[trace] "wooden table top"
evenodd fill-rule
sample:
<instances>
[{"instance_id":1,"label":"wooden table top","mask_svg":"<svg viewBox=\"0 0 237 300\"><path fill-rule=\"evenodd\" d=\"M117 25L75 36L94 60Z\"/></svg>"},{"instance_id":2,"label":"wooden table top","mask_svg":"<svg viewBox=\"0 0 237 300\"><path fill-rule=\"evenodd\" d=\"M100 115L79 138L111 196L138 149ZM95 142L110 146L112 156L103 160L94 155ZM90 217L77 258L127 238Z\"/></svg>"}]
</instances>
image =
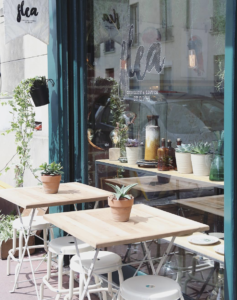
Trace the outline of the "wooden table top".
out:
<instances>
[{"instance_id":1,"label":"wooden table top","mask_svg":"<svg viewBox=\"0 0 237 300\"><path fill-rule=\"evenodd\" d=\"M122 185L126 186L135 183L139 184L138 185L132 188L134 189L148 193L149 192L157 192L178 191L185 191L200 188L212 187L212 185L210 184L200 182L200 183L189 182L183 181L180 179L175 178L171 178L169 183L159 183L157 177L158 176L146 176L142 177L139 177L121 178L105 179L105 182L122 186Z\"/></svg>"},{"instance_id":2,"label":"wooden table top","mask_svg":"<svg viewBox=\"0 0 237 300\"><path fill-rule=\"evenodd\" d=\"M215 215L221 216L224 217L224 195L216 195L218 196L213 196L203 197L193 198L181 200L175 200L171 201L174 202L178 204L186 206L200 210L211 213Z\"/></svg>"},{"instance_id":3,"label":"wooden table top","mask_svg":"<svg viewBox=\"0 0 237 300\"><path fill-rule=\"evenodd\" d=\"M93 202L97 201L106 200L111 193L111 192L106 191L83 184L79 183L61 183L57 194L45 194L42 186L33 187L17 188L2 190L0 190L0 197L19 206L27 209L32 208L36 208L56 206L89 202Z\"/></svg>"},{"instance_id":4,"label":"wooden table top","mask_svg":"<svg viewBox=\"0 0 237 300\"><path fill-rule=\"evenodd\" d=\"M179 236L193 233L193 232L209 230L209 226L172 214L163 211L143 204L133 205L130 220L127 222L116 222L112 220L111 215L110 208L72 212L56 214L52 214L44 216L46 220L75 237L87 243L95 248L107 247L132 243L172 236Z\"/></svg>"},{"instance_id":5,"label":"wooden table top","mask_svg":"<svg viewBox=\"0 0 237 300\"><path fill-rule=\"evenodd\" d=\"M209 176L197 176L193 174L182 174L176 171L160 171L159 172L157 168L146 168L138 167L138 165L131 165L127 163L122 163L119 161L110 161L109 159L106 159L102 160L96 160L96 163L99 164L108 165L118 167L125 167L123 168L139 171L144 171L156 174L164 177L168 177L179 178L187 182L194 182L201 183L199 182L210 184L214 187L224 188L224 182L211 181L209 180Z\"/></svg>"},{"instance_id":6,"label":"wooden table top","mask_svg":"<svg viewBox=\"0 0 237 300\"><path fill-rule=\"evenodd\" d=\"M214 249L215 246L224 244L224 242L223 240L219 240L219 242L215 244L211 245L197 245L193 244L188 241L188 236L185 236L181 237L177 237L175 240L174 244L182 248L204 256L206 257L222 263L224 262L224 255L218 254ZM204 234L200 233L195 233L194 234L206 236ZM170 241L171 241L171 238L165 238L165 240Z\"/></svg>"}]
</instances>

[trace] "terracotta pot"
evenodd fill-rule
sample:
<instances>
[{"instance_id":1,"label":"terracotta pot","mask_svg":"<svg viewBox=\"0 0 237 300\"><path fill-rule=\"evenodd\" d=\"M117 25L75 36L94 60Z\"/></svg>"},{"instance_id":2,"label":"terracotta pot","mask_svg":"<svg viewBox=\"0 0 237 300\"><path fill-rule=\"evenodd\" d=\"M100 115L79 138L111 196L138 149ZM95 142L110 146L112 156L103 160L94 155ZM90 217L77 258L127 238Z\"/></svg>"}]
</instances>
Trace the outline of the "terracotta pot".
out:
<instances>
[{"instance_id":1,"label":"terracotta pot","mask_svg":"<svg viewBox=\"0 0 237 300\"><path fill-rule=\"evenodd\" d=\"M61 179L61 175L54 176L44 175L42 176L41 177L41 182L42 180L44 190L46 194L54 194L58 193L58 191Z\"/></svg>"},{"instance_id":2,"label":"terracotta pot","mask_svg":"<svg viewBox=\"0 0 237 300\"><path fill-rule=\"evenodd\" d=\"M129 219L132 207L134 203L134 197L133 197L130 195L132 197L131 200L129 200L125 198L118 200L117 201L114 195L112 195L108 197L108 203L111 209L111 212L113 220L117 222L127 222Z\"/></svg>"}]
</instances>

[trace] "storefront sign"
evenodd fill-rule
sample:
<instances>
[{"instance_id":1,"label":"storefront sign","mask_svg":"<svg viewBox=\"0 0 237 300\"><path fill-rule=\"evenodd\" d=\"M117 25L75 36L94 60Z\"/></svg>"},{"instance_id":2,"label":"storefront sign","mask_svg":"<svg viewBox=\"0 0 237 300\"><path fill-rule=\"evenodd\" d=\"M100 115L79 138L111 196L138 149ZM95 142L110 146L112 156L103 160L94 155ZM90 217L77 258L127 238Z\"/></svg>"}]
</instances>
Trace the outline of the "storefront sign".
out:
<instances>
[{"instance_id":1,"label":"storefront sign","mask_svg":"<svg viewBox=\"0 0 237 300\"><path fill-rule=\"evenodd\" d=\"M153 42L145 55L145 50L144 46L139 46L136 53L135 58L134 66L132 67L131 57L132 55L131 51L133 43L133 30L134 26L131 25L129 32L128 42L124 41L122 42L121 59L121 63L120 86L123 91L127 85L127 79L130 78L136 77L137 80L140 81L144 80L146 74L151 72L153 68L156 70L157 74L161 73L164 67L165 63L165 58L161 59L161 44L158 42ZM141 61L145 59L145 66L144 70L141 70Z\"/></svg>"},{"instance_id":2,"label":"storefront sign","mask_svg":"<svg viewBox=\"0 0 237 300\"><path fill-rule=\"evenodd\" d=\"M33 36L45 43L49 45L49 13L48 0L27 0L23 1L19 0L4 0L4 6L5 28L5 43L8 43L16 38L21 37L28 34Z\"/></svg>"}]
</instances>

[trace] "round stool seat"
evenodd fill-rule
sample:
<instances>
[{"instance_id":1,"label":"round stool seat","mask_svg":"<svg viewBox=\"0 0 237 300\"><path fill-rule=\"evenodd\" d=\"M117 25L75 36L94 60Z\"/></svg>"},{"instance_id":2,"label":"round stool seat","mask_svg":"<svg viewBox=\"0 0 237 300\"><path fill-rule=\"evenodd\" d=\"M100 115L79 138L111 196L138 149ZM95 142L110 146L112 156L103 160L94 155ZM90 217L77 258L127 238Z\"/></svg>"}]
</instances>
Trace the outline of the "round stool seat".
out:
<instances>
[{"instance_id":1,"label":"round stool seat","mask_svg":"<svg viewBox=\"0 0 237 300\"><path fill-rule=\"evenodd\" d=\"M49 228L51 224L42 217L44 216L35 216L33 219L31 230L33 231L36 230L41 230ZM31 217L32 216L28 216L26 217L22 217L23 224L26 230L27 229L28 229L30 223ZM13 221L13 228L19 230L20 230L22 225L20 221L20 218L19 218Z\"/></svg>"},{"instance_id":2,"label":"round stool seat","mask_svg":"<svg viewBox=\"0 0 237 300\"><path fill-rule=\"evenodd\" d=\"M74 240L75 239L71 236L64 236L66 237L62 237L54 239L49 242L48 248L50 252L58 254L69 255L74 255L76 254L76 250ZM85 251L90 251L94 249L89 245L77 239L78 247L78 248L80 252L81 253Z\"/></svg>"},{"instance_id":3,"label":"round stool seat","mask_svg":"<svg viewBox=\"0 0 237 300\"><path fill-rule=\"evenodd\" d=\"M139 276L130 278L124 281L121 285L121 296L126 300L172 300L183 299L182 293L179 284L175 281L166 277L159 276L153 275L148 275L146 276Z\"/></svg>"},{"instance_id":4,"label":"round stool seat","mask_svg":"<svg viewBox=\"0 0 237 300\"><path fill-rule=\"evenodd\" d=\"M118 255L114 253L106 251L100 251L97 258L94 269L94 272L99 275L102 274L107 273L111 273L117 271L121 268L121 257ZM90 251L88 252L83 253L79 256L81 257L82 264L85 268L89 269L95 254L95 251ZM79 265L78 255L76 255L71 259L70 264L70 268L75 272L81 272Z\"/></svg>"}]
</instances>

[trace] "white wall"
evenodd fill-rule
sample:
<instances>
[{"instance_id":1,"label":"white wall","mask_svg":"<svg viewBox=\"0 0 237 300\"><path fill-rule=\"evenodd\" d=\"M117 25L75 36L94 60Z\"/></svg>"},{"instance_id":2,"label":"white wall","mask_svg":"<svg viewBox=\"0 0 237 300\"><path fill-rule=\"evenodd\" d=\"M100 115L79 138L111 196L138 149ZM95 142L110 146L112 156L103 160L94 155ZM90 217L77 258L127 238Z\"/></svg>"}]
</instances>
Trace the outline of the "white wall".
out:
<instances>
[{"instance_id":1,"label":"white wall","mask_svg":"<svg viewBox=\"0 0 237 300\"><path fill-rule=\"evenodd\" d=\"M26 36L15 40L6 45L4 42L4 18L0 18L0 70L1 74L0 85L0 92L6 92L11 96L14 89L22 80L36 76L44 76L48 77L47 60L47 45L31 36ZM33 168L38 167L43 162L48 161L48 106L42 106L44 107L35 108L36 116L36 121L39 121L43 123L43 130L34 133L33 139L31 143L31 155ZM16 152L16 148L14 140L15 138L13 133L5 136L0 135L0 171ZM9 112L9 107L5 107L0 106L0 134L9 128L9 123L11 120L11 115ZM14 173L13 168L11 170L1 176L0 180L14 186ZM26 172L24 186L37 185L37 182L30 172ZM2 0L0 0L0 10L2 7ZM17 164L17 158L12 161Z\"/></svg>"}]
</instances>

